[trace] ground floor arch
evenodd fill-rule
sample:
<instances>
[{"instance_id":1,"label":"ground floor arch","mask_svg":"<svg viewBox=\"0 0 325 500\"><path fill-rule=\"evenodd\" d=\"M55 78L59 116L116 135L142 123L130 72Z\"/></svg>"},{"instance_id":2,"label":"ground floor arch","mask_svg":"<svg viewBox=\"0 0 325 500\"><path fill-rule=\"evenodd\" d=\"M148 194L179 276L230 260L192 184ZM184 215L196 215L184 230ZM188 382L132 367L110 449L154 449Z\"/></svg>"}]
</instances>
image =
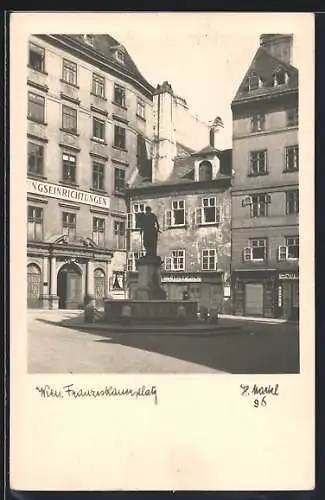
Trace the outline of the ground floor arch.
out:
<instances>
[{"instance_id":1,"label":"ground floor arch","mask_svg":"<svg viewBox=\"0 0 325 500\"><path fill-rule=\"evenodd\" d=\"M57 293L59 301L58 305L59 309L79 309L83 307L82 280L82 275L81 271L77 265L71 264L64 264L60 269L57 275Z\"/></svg>"},{"instance_id":2,"label":"ground floor arch","mask_svg":"<svg viewBox=\"0 0 325 500\"><path fill-rule=\"evenodd\" d=\"M27 267L27 308L40 308L41 284L41 270L39 266L35 264L29 264Z\"/></svg>"}]
</instances>

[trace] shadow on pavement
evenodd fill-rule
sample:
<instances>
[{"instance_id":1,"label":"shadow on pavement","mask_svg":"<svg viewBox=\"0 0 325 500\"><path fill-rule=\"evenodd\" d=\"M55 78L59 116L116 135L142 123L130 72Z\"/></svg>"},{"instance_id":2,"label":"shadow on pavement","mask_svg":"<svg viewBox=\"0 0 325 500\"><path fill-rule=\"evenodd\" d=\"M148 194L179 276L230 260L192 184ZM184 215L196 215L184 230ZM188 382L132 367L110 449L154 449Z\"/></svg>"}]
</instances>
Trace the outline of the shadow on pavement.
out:
<instances>
[{"instance_id":1,"label":"shadow on pavement","mask_svg":"<svg viewBox=\"0 0 325 500\"><path fill-rule=\"evenodd\" d=\"M275 374L299 373L299 335L297 326L285 324L275 325L267 325L255 324L245 325L240 332L236 333L206 336L206 335L192 335L136 334L132 333L126 334L107 332L103 330L88 328L80 328L81 316L64 319L60 322L39 318L38 321L53 325L67 328L105 338L94 340L98 342L121 345L157 353L234 374ZM223 324L228 324L228 320L223 320Z\"/></svg>"}]
</instances>

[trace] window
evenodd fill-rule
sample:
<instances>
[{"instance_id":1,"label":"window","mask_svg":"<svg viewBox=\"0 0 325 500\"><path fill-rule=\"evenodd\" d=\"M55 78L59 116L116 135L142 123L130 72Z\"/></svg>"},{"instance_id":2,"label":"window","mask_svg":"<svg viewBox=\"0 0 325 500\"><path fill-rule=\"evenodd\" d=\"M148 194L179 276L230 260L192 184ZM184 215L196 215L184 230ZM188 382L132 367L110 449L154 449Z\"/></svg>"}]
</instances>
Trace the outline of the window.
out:
<instances>
[{"instance_id":1,"label":"window","mask_svg":"<svg viewBox=\"0 0 325 500\"><path fill-rule=\"evenodd\" d=\"M104 98L105 96L105 81L104 77L101 76L96 74L93 74L92 83L92 91L96 96Z\"/></svg>"},{"instance_id":2,"label":"window","mask_svg":"<svg viewBox=\"0 0 325 500\"><path fill-rule=\"evenodd\" d=\"M127 214L127 225L128 229L140 229L142 216L145 212L145 204L143 203L134 203L132 207L132 213Z\"/></svg>"},{"instance_id":3,"label":"window","mask_svg":"<svg viewBox=\"0 0 325 500\"><path fill-rule=\"evenodd\" d=\"M299 119L298 110L297 108L293 108L295 109L287 110L286 116L287 120L287 126L297 126L298 124Z\"/></svg>"},{"instance_id":4,"label":"window","mask_svg":"<svg viewBox=\"0 0 325 500\"><path fill-rule=\"evenodd\" d=\"M73 108L63 105L62 110L62 129L68 132L73 133L77 133L77 110Z\"/></svg>"},{"instance_id":5,"label":"window","mask_svg":"<svg viewBox=\"0 0 325 500\"><path fill-rule=\"evenodd\" d=\"M217 253L216 249L209 249L205 250L202 250L202 270L212 271L216 270L217 262Z\"/></svg>"},{"instance_id":6,"label":"window","mask_svg":"<svg viewBox=\"0 0 325 500\"><path fill-rule=\"evenodd\" d=\"M252 73L248 78L247 83L247 87L249 91L255 90L261 87L262 85L262 83L259 77L254 73Z\"/></svg>"},{"instance_id":7,"label":"window","mask_svg":"<svg viewBox=\"0 0 325 500\"><path fill-rule=\"evenodd\" d=\"M299 169L299 154L298 145L293 145L295 146L289 146L285 148L285 171L298 171Z\"/></svg>"},{"instance_id":8,"label":"window","mask_svg":"<svg viewBox=\"0 0 325 500\"><path fill-rule=\"evenodd\" d=\"M195 219L196 225L210 224L214 224L219 223L221 218L220 215L220 208L216 206L216 197L211 197L207 198L203 198L201 202L201 207L198 207L195 212Z\"/></svg>"},{"instance_id":9,"label":"window","mask_svg":"<svg viewBox=\"0 0 325 500\"><path fill-rule=\"evenodd\" d=\"M28 173L31 174L38 175L42 175L43 173L44 161L44 146L30 142L28 142Z\"/></svg>"},{"instance_id":10,"label":"window","mask_svg":"<svg viewBox=\"0 0 325 500\"><path fill-rule=\"evenodd\" d=\"M251 195L251 202L250 207L251 209L250 214L252 218L257 217L263 217L268 215L268 212L267 207L269 202L270 204L270 195L264 194L266 193L263 193L259 194L255 194Z\"/></svg>"},{"instance_id":11,"label":"window","mask_svg":"<svg viewBox=\"0 0 325 500\"><path fill-rule=\"evenodd\" d=\"M286 212L288 215L291 214L298 214L299 212L299 190L291 190L286 192Z\"/></svg>"},{"instance_id":12,"label":"window","mask_svg":"<svg viewBox=\"0 0 325 500\"><path fill-rule=\"evenodd\" d=\"M34 69L38 71L43 72L45 71L45 52L44 48L40 47L37 45L33 43L29 43L29 66Z\"/></svg>"},{"instance_id":13,"label":"window","mask_svg":"<svg viewBox=\"0 0 325 500\"><path fill-rule=\"evenodd\" d=\"M116 191L123 191L125 187L125 172L124 170L119 168L115 168L114 185L115 192Z\"/></svg>"},{"instance_id":14,"label":"window","mask_svg":"<svg viewBox=\"0 0 325 500\"><path fill-rule=\"evenodd\" d=\"M89 34L84 34L83 36L84 42L88 44L89 45L93 46L94 42L94 36Z\"/></svg>"},{"instance_id":15,"label":"window","mask_svg":"<svg viewBox=\"0 0 325 500\"><path fill-rule=\"evenodd\" d=\"M68 236L70 239L75 240L76 238L76 214L72 213L64 212L62 214L62 230L63 234Z\"/></svg>"},{"instance_id":16,"label":"window","mask_svg":"<svg viewBox=\"0 0 325 500\"><path fill-rule=\"evenodd\" d=\"M171 257L166 257L165 260L165 270L177 271L181 271L185 269L185 250L174 250Z\"/></svg>"},{"instance_id":17,"label":"window","mask_svg":"<svg viewBox=\"0 0 325 500\"><path fill-rule=\"evenodd\" d=\"M28 229L27 236L28 240L43 240L43 209L38 207L32 206L28 206Z\"/></svg>"},{"instance_id":18,"label":"window","mask_svg":"<svg viewBox=\"0 0 325 500\"><path fill-rule=\"evenodd\" d=\"M275 71L273 78L273 84L274 86L283 85L287 83L288 81L288 74L281 68Z\"/></svg>"},{"instance_id":19,"label":"window","mask_svg":"<svg viewBox=\"0 0 325 500\"><path fill-rule=\"evenodd\" d=\"M72 62L65 59L63 61L63 69L62 80L68 84L77 85L77 64Z\"/></svg>"},{"instance_id":20,"label":"window","mask_svg":"<svg viewBox=\"0 0 325 500\"><path fill-rule=\"evenodd\" d=\"M76 181L76 156L71 154L63 153L62 157L63 165L63 173L62 180L65 182L71 183L75 183Z\"/></svg>"},{"instance_id":21,"label":"window","mask_svg":"<svg viewBox=\"0 0 325 500\"><path fill-rule=\"evenodd\" d=\"M29 92L28 95L28 118L32 120L40 123L44 123L45 109L45 98L42 96Z\"/></svg>"},{"instance_id":22,"label":"window","mask_svg":"<svg viewBox=\"0 0 325 500\"><path fill-rule=\"evenodd\" d=\"M141 257L145 255L145 251L141 250L134 252L130 252L128 253L127 266L127 270L133 272L131 271L136 271L137 267L137 262Z\"/></svg>"},{"instance_id":23,"label":"window","mask_svg":"<svg viewBox=\"0 0 325 500\"><path fill-rule=\"evenodd\" d=\"M115 83L114 90L114 103L115 103L119 105L125 107L126 103L125 88L122 87L116 84Z\"/></svg>"},{"instance_id":24,"label":"window","mask_svg":"<svg viewBox=\"0 0 325 500\"><path fill-rule=\"evenodd\" d=\"M125 128L115 125L114 130L114 146L121 149L125 149L126 147L126 133Z\"/></svg>"},{"instance_id":25,"label":"window","mask_svg":"<svg viewBox=\"0 0 325 500\"><path fill-rule=\"evenodd\" d=\"M123 52L119 50L117 50L115 54L115 56L118 61L119 62L123 64L124 64L125 60L125 56Z\"/></svg>"},{"instance_id":26,"label":"window","mask_svg":"<svg viewBox=\"0 0 325 500\"><path fill-rule=\"evenodd\" d=\"M244 261L252 261L261 262L266 260L266 239L253 239L251 240L250 241L250 246L244 248Z\"/></svg>"},{"instance_id":27,"label":"window","mask_svg":"<svg viewBox=\"0 0 325 500\"><path fill-rule=\"evenodd\" d=\"M137 116L142 118L145 119L145 104L143 100L138 98L137 103Z\"/></svg>"},{"instance_id":28,"label":"window","mask_svg":"<svg viewBox=\"0 0 325 500\"><path fill-rule=\"evenodd\" d=\"M254 151L250 152L250 164L249 175L262 175L267 173L267 151L265 150L261 150L259 151Z\"/></svg>"},{"instance_id":29,"label":"window","mask_svg":"<svg viewBox=\"0 0 325 500\"><path fill-rule=\"evenodd\" d=\"M285 241L286 245L280 245L278 248L278 260L282 261L287 260L298 260L299 258L299 237L287 237Z\"/></svg>"},{"instance_id":30,"label":"window","mask_svg":"<svg viewBox=\"0 0 325 500\"><path fill-rule=\"evenodd\" d=\"M175 200L177 201L172 201L172 209L170 210L166 210L165 213L165 224L167 227L184 226L185 224L185 201L183 200Z\"/></svg>"},{"instance_id":31,"label":"window","mask_svg":"<svg viewBox=\"0 0 325 500\"><path fill-rule=\"evenodd\" d=\"M112 276L111 282L112 284L112 290L122 290L125 288L124 277L124 272L122 271L113 271Z\"/></svg>"},{"instance_id":32,"label":"window","mask_svg":"<svg viewBox=\"0 0 325 500\"><path fill-rule=\"evenodd\" d=\"M93 178L93 188L96 189L100 190L104 190L104 164L96 162L92 162Z\"/></svg>"},{"instance_id":33,"label":"window","mask_svg":"<svg viewBox=\"0 0 325 500\"><path fill-rule=\"evenodd\" d=\"M199 181L208 181L212 180L212 166L211 162L208 161L204 161L200 163L199 168Z\"/></svg>"},{"instance_id":34,"label":"window","mask_svg":"<svg viewBox=\"0 0 325 500\"><path fill-rule=\"evenodd\" d=\"M105 141L105 122L96 118L93 118L93 138L94 138L103 142Z\"/></svg>"},{"instance_id":35,"label":"window","mask_svg":"<svg viewBox=\"0 0 325 500\"><path fill-rule=\"evenodd\" d=\"M116 220L114 222L114 248L117 249L124 249L125 247L125 222Z\"/></svg>"},{"instance_id":36,"label":"window","mask_svg":"<svg viewBox=\"0 0 325 500\"><path fill-rule=\"evenodd\" d=\"M254 114L251 119L251 132L256 132L261 131L265 129L265 115L263 114Z\"/></svg>"},{"instance_id":37,"label":"window","mask_svg":"<svg viewBox=\"0 0 325 500\"><path fill-rule=\"evenodd\" d=\"M105 220L101 218L94 217L93 220L93 233L92 237L94 242L99 246L103 247L105 244Z\"/></svg>"}]
</instances>

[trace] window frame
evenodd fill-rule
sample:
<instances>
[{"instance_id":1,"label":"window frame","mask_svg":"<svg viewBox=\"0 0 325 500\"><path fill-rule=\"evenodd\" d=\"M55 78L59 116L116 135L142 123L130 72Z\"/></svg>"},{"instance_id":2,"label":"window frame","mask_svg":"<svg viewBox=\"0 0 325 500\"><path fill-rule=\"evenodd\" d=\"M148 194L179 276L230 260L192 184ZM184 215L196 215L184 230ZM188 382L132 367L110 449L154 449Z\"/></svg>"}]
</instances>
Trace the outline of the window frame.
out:
<instances>
[{"instance_id":1,"label":"window frame","mask_svg":"<svg viewBox=\"0 0 325 500\"><path fill-rule=\"evenodd\" d=\"M268 160L267 149L263 149L259 150L254 150L249 152L249 171L248 175L254 177L255 177L268 174ZM264 170L261 169L261 160L260 155L262 155L263 153L263 160ZM254 161L257 163L257 171L254 171L253 167ZM256 155L256 158L253 157Z\"/></svg>"},{"instance_id":2,"label":"window frame","mask_svg":"<svg viewBox=\"0 0 325 500\"><path fill-rule=\"evenodd\" d=\"M126 170L122 168L118 167L114 167L114 191L119 192L124 192L125 188L125 184L126 184L125 180L126 176ZM122 173L123 171L123 175L119 175Z\"/></svg>"},{"instance_id":3,"label":"window frame","mask_svg":"<svg viewBox=\"0 0 325 500\"><path fill-rule=\"evenodd\" d=\"M115 248L119 250L124 250L126 247L126 225L125 220L115 219L113 219L113 231Z\"/></svg>"},{"instance_id":4,"label":"window frame","mask_svg":"<svg viewBox=\"0 0 325 500\"><path fill-rule=\"evenodd\" d=\"M217 249L205 248L206 249L202 249L201 254L202 262L201 267L202 271L216 271L217 269ZM211 267L210 263L210 259L213 259L213 263L214 263ZM205 259L209 259L207 261L207 266L204 265ZM203 255L206 254L207 252L207 255Z\"/></svg>"},{"instance_id":5,"label":"window frame","mask_svg":"<svg viewBox=\"0 0 325 500\"><path fill-rule=\"evenodd\" d=\"M267 238L250 238L249 241L249 245L243 249L243 258L244 262L254 262L259 263L268 261L267 260ZM263 258L259 257L258 258L254 257L254 249L257 248L263 248L264 250L264 256ZM257 245L254 245L254 241L258 243ZM258 242L263 242L264 244L262 245Z\"/></svg>"},{"instance_id":6,"label":"window frame","mask_svg":"<svg viewBox=\"0 0 325 500\"><path fill-rule=\"evenodd\" d=\"M286 191L286 215L292 215L299 214L299 189L294 189ZM290 210L290 206L291 202L293 206L293 210ZM292 198L290 201L290 197Z\"/></svg>"},{"instance_id":7,"label":"window frame","mask_svg":"<svg viewBox=\"0 0 325 500\"><path fill-rule=\"evenodd\" d=\"M101 162L94 160L92 162L92 185L93 189L104 191L105 187L105 164Z\"/></svg>"},{"instance_id":8,"label":"window frame","mask_svg":"<svg viewBox=\"0 0 325 500\"><path fill-rule=\"evenodd\" d=\"M287 253L286 260L291 261L298 261L299 259L299 236L287 236L285 239L285 245L287 249ZM298 255L297 257L293 257L289 255L290 253L290 248L292 248L297 249ZM292 240L295 242L292 244L290 244L289 241Z\"/></svg>"},{"instance_id":9,"label":"window frame","mask_svg":"<svg viewBox=\"0 0 325 500\"><path fill-rule=\"evenodd\" d=\"M92 238L95 243L100 247L104 247L105 245L105 218L96 216L92 218Z\"/></svg>"},{"instance_id":10,"label":"window frame","mask_svg":"<svg viewBox=\"0 0 325 500\"><path fill-rule=\"evenodd\" d=\"M39 207L34 205L27 205L27 241L42 241L44 236L44 211L43 207ZM33 224L33 238L30 237L31 231L30 232L31 227L30 224ZM40 230L40 235L38 235L38 225Z\"/></svg>"},{"instance_id":11,"label":"window frame","mask_svg":"<svg viewBox=\"0 0 325 500\"><path fill-rule=\"evenodd\" d=\"M27 146L27 172L29 175L42 176L43 176L44 172L44 158L45 148L43 144L39 144L32 141L28 141ZM40 148L43 154L39 155L32 155L30 150L30 146ZM30 168L30 162L31 158L34 158L34 167L35 165L35 161L37 164L37 159L41 159L41 161L34 170Z\"/></svg>"},{"instance_id":12,"label":"window frame","mask_svg":"<svg viewBox=\"0 0 325 500\"><path fill-rule=\"evenodd\" d=\"M294 127L298 126L299 122L299 111L298 107L294 108L291 108L286 110L286 123L287 127ZM292 114L292 116L290 119L290 114Z\"/></svg>"},{"instance_id":13,"label":"window frame","mask_svg":"<svg viewBox=\"0 0 325 500\"><path fill-rule=\"evenodd\" d=\"M265 131L265 113L254 113L251 118L251 132L254 133Z\"/></svg>"},{"instance_id":14,"label":"window frame","mask_svg":"<svg viewBox=\"0 0 325 500\"><path fill-rule=\"evenodd\" d=\"M139 202L133 202L131 208L131 212L127 214L127 229L134 230L139 230L142 228L139 226L137 226L137 214L144 214L145 212L145 203ZM143 207L143 210L140 208Z\"/></svg>"},{"instance_id":15,"label":"window frame","mask_svg":"<svg viewBox=\"0 0 325 500\"><path fill-rule=\"evenodd\" d=\"M45 48L31 41L29 43L28 66L30 68L41 73L45 73ZM31 46L33 46L37 48L38 50L42 51L41 60L41 68L38 68L32 65L31 62L31 55L32 49L31 51ZM35 54L39 53L36 51L34 51Z\"/></svg>"},{"instance_id":16,"label":"window frame","mask_svg":"<svg viewBox=\"0 0 325 500\"><path fill-rule=\"evenodd\" d=\"M299 170L299 145L297 144L293 144L295 145L291 145L285 146L285 161L284 172L298 172ZM294 152L292 162L297 165L293 168L288 168L289 161L289 154L290 150Z\"/></svg>"},{"instance_id":17,"label":"window frame","mask_svg":"<svg viewBox=\"0 0 325 500\"><path fill-rule=\"evenodd\" d=\"M78 83L78 70L77 63L68 59L64 58L63 57L62 64L62 81L67 84L72 86L77 87ZM69 75L73 75L72 81L66 78Z\"/></svg>"},{"instance_id":18,"label":"window frame","mask_svg":"<svg viewBox=\"0 0 325 500\"><path fill-rule=\"evenodd\" d=\"M28 94L28 119L35 122L42 124L45 124L45 96L43 96L34 92L29 91ZM41 118L38 118L38 116L33 116L31 104L37 105L39 107L36 109L41 109ZM33 98L37 98L35 99L33 101ZM35 114L38 115L38 113Z\"/></svg>"},{"instance_id":19,"label":"window frame","mask_svg":"<svg viewBox=\"0 0 325 500\"><path fill-rule=\"evenodd\" d=\"M92 73L92 92L95 96L100 98L105 99L105 95L106 91L105 86L105 77L96 73ZM99 87L100 88L102 89L102 93L98 92Z\"/></svg>"},{"instance_id":20,"label":"window frame","mask_svg":"<svg viewBox=\"0 0 325 500\"><path fill-rule=\"evenodd\" d=\"M146 119L146 110L145 101L142 99L138 97L137 100L137 107L136 116L144 120ZM140 109L140 113L139 111Z\"/></svg>"},{"instance_id":21,"label":"window frame","mask_svg":"<svg viewBox=\"0 0 325 500\"><path fill-rule=\"evenodd\" d=\"M174 249L176 250L172 250L172 252L171 256L165 257L164 262L164 266L166 271L185 271L185 265L186 253L185 249Z\"/></svg>"},{"instance_id":22,"label":"window frame","mask_svg":"<svg viewBox=\"0 0 325 500\"><path fill-rule=\"evenodd\" d=\"M186 225L186 203L185 199L176 199L172 200L171 201L171 209L169 209L165 210L165 214L164 225L167 227L185 227ZM175 218L175 211L179 212L183 211L183 222L181 223L176 223ZM182 205L184 206L179 208L180 204L184 204ZM176 206L178 207L174 207L174 204L178 205Z\"/></svg>"},{"instance_id":23,"label":"window frame","mask_svg":"<svg viewBox=\"0 0 325 500\"><path fill-rule=\"evenodd\" d=\"M114 125L114 147L124 151L126 151L126 128L119 125ZM122 142L123 144L124 145L120 145L119 142ZM120 141L120 140L123 136L123 141ZM121 132L121 131L123 131L122 135Z\"/></svg>"},{"instance_id":24,"label":"window frame","mask_svg":"<svg viewBox=\"0 0 325 500\"><path fill-rule=\"evenodd\" d=\"M63 211L62 214L62 234L67 236L72 239L76 239L77 219L77 215L76 213Z\"/></svg>"},{"instance_id":25,"label":"window frame","mask_svg":"<svg viewBox=\"0 0 325 500\"><path fill-rule=\"evenodd\" d=\"M71 133L71 134L75 135L79 132L77 132L78 128L78 110L75 108L62 104L62 130L65 132ZM65 127L65 123L66 117L70 118L66 121L75 121L75 128L67 128ZM73 113L66 113L67 109L69 112L73 111Z\"/></svg>"},{"instance_id":26,"label":"window frame","mask_svg":"<svg viewBox=\"0 0 325 500\"><path fill-rule=\"evenodd\" d=\"M114 83L113 103L123 108L126 108L126 88L116 83Z\"/></svg>"},{"instance_id":27,"label":"window frame","mask_svg":"<svg viewBox=\"0 0 325 500\"><path fill-rule=\"evenodd\" d=\"M106 124L105 120L103 120L97 117L93 117L92 124L92 138L97 141L103 143L105 143L106 135ZM95 134L96 132L96 123L100 125L99 128L100 129L102 133L102 137L99 136Z\"/></svg>"},{"instance_id":28,"label":"window frame","mask_svg":"<svg viewBox=\"0 0 325 500\"><path fill-rule=\"evenodd\" d=\"M137 267L136 265L138 260L145 255L145 251L143 250L137 250L135 251L129 251L127 257L127 271L130 272L135 272L137 271ZM130 265L131 262L131 267Z\"/></svg>"},{"instance_id":29,"label":"window frame","mask_svg":"<svg viewBox=\"0 0 325 500\"><path fill-rule=\"evenodd\" d=\"M251 199L250 212L250 217L252 218L267 217L268 215L268 202L270 195L266 193L252 193L254 194L250 194ZM264 197L264 201L260 198ZM264 207L264 214L262 208L262 207ZM256 201L254 204L254 199L256 199Z\"/></svg>"},{"instance_id":30,"label":"window frame","mask_svg":"<svg viewBox=\"0 0 325 500\"><path fill-rule=\"evenodd\" d=\"M77 156L74 154L69 153L65 152L62 152L62 181L66 183L76 184L77 162ZM68 170L66 169L70 169L73 173L73 175L66 175L66 174ZM71 159L74 158L74 160Z\"/></svg>"}]
</instances>

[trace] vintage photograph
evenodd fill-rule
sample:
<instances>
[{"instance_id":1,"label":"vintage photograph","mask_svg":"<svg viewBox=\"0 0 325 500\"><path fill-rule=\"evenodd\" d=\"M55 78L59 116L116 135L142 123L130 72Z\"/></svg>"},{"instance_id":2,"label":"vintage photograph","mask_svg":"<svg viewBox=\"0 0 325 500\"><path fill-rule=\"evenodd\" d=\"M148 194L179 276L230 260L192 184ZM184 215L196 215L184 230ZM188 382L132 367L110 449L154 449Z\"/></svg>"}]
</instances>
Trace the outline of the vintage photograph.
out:
<instances>
[{"instance_id":1,"label":"vintage photograph","mask_svg":"<svg viewBox=\"0 0 325 500\"><path fill-rule=\"evenodd\" d=\"M27 265L28 373L40 374L173 373L212 374L299 374L299 144L298 129L299 65L295 57L295 36L291 33L264 33L248 35L219 33L218 24L172 45L163 32L152 39L143 32L139 41L133 32L118 35L108 29L108 33L68 34L30 34L28 42L26 143L20 147L27 147ZM145 48L153 43L157 44L156 57Z\"/></svg>"}]
</instances>

